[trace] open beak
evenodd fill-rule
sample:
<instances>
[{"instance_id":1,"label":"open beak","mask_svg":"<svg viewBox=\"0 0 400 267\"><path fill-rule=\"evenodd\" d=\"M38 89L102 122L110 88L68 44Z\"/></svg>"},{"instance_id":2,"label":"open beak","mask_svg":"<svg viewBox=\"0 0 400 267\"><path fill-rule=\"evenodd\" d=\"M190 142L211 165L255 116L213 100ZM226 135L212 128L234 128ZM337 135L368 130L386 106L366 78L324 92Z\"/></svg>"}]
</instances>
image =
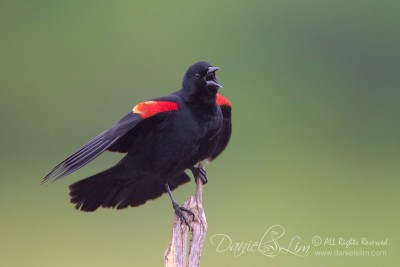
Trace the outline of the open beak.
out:
<instances>
[{"instance_id":1,"label":"open beak","mask_svg":"<svg viewBox=\"0 0 400 267\"><path fill-rule=\"evenodd\" d=\"M207 87L213 87L219 89L219 88L223 88L222 85L219 84L217 79L216 78L215 72L220 69L222 69L219 67L209 67L206 75L205 78L207 85Z\"/></svg>"}]
</instances>

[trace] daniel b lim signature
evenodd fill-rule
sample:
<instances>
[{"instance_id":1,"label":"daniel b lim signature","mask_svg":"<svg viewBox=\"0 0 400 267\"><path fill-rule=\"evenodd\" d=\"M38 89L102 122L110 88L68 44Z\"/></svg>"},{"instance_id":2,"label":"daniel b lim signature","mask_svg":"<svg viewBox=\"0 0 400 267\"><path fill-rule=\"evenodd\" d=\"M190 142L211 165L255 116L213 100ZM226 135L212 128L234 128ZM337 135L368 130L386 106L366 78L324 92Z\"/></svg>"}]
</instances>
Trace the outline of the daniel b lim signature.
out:
<instances>
[{"instance_id":1,"label":"daniel b lim signature","mask_svg":"<svg viewBox=\"0 0 400 267\"><path fill-rule=\"evenodd\" d=\"M259 253L267 257L275 257L281 254L287 254L300 257L306 257L313 253L316 256L334 256L338 257L345 256L387 256L388 237L378 240L372 240L365 237L358 238L350 237L342 237L322 236L316 235L309 239L302 239L298 234L290 237L285 236L285 228L281 225L273 225L264 232L261 237L254 240L244 241L238 241L233 239L230 235L222 233L215 234L210 237L211 244L218 253L230 253L235 257L239 257L246 253Z\"/></svg>"}]
</instances>

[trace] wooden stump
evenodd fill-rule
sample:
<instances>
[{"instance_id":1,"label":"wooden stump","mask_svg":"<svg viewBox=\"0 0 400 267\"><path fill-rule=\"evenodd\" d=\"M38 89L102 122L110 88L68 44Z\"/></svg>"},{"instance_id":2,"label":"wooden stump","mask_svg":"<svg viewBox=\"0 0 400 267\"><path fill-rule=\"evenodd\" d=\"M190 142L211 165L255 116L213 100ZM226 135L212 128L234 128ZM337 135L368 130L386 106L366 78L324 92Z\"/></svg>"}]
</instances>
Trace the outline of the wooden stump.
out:
<instances>
[{"instance_id":1,"label":"wooden stump","mask_svg":"<svg viewBox=\"0 0 400 267\"><path fill-rule=\"evenodd\" d=\"M191 267L196 267L200 265L200 257L207 230L207 224L205 215L202 204L202 191L203 185L201 179L196 179L196 191L195 195L190 197L182 206L192 211L196 217L192 221L192 216L188 215L186 217L190 225L191 230L179 217L175 215L172 227L172 237L170 242L164 255L164 266L169 267L182 267L186 266ZM188 233L190 229L191 237L188 247L187 245ZM200 163L198 168L204 168ZM190 250L187 253L187 247Z\"/></svg>"}]
</instances>

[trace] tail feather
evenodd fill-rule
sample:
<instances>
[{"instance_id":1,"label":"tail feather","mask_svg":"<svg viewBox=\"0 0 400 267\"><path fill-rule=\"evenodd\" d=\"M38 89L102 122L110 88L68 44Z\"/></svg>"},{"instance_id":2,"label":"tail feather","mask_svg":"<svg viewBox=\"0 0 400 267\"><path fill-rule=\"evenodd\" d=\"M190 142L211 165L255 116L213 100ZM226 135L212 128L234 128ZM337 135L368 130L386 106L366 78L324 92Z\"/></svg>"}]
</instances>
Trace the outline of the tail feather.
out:
<instances>
[{"instance_id":1,"label":"tail feather","mask_svg":"<svg viewBox=\"0 0 400 267\"><path fill-rule=\"evenodd\" d=\"M93 211L100 207L122 209L130 206L135 207L143 204L148 200L157 198L166 192L164 185L158 178L147 176L131 174L127 168L123 165L118 165L109 169L70 185L70 189L71 203L75 204L75 208L84 211ZM185 173L181 174L168 182L172 191L180 185L190 181L189 176Z\"/></svg>"}]
</instances>

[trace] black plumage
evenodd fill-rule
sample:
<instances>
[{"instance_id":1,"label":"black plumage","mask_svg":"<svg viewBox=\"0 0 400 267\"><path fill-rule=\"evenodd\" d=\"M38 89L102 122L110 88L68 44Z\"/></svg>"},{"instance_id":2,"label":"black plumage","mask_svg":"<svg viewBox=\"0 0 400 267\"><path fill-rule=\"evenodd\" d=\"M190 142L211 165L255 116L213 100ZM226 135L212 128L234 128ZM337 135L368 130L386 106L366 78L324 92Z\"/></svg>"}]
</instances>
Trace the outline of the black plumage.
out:
<instances>
[{"instance_id":1,"label":"black plumage","mask_svg":"<svg viewBox=\"0 0 400 267\"><path fill-rule=\"evenodd\" d=\"M224 97L218 94L218 90L223 87L218 83L214 72L219 69L206 62L198 62L189 67L184 76L181 89L169 95L140 103L134 107L132 111L110 128L97 136L59 164L44 178L43 182L59 179L79 169L107 150L126 154L116 165L104 171L70 185L71 202L75 204L76 208L85 211L93 211L100 207L110 207L121 209L130 206L138 206L150 199L154 199L166 192L173 189L191 180L184 170L189 169L193 171L198 170L194 166L199 162L206 159L212 160L220 154L228 144L231 133L231 106L229 101ZM177 204L172 199L176 212L181 213L176 208Z\"/></svg>"}]
</instances>

